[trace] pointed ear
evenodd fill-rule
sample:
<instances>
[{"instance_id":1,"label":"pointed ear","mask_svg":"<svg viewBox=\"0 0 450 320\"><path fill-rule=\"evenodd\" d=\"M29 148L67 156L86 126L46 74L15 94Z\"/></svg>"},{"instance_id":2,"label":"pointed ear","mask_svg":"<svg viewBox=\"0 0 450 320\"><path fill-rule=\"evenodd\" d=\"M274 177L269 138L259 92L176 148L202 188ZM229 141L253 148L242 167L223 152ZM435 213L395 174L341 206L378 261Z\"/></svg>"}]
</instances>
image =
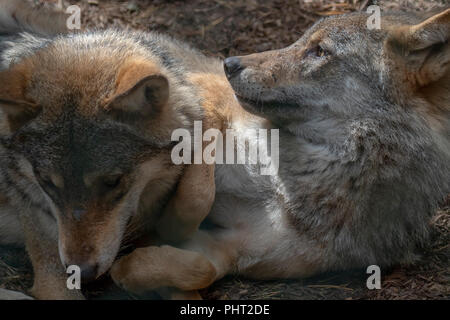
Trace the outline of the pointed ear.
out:
<instances>
[{"instance_id":1,"label":"pointed ear","mask_svg":"<svg viewBox=\"0 0 450 320\"><path fill-rule=\"evenodd\" d=\"M39 114L40 108L34 103L25 99L25 88L27 84L27 77L20 71L11 69L11 70L0 72L0 109L4 115L6 115L9 127L12 132L16 131L33 119Z\"/></svg>"},{"instance_id":2,"label":"pointed ear","mask_svg":"<svg viewBox=\"0 0 450 320\"><path fill-rule=\"evenodd\" d=\"M169 95L169 85L167 80L164 76L158 75L150 75L141 79L128 90L115 96L110 103L109 102L106 109L130 115L146 116L158 113L164 106L167 103Z\"/></svg>"},{"instance_id":3,"label":"pointed ear","mask_svg":"<svg viewBox=\"0 0 450 320\"><path fill-rule=\"evenodd\" d=\"M407 65L417 87L422 87L440 79L450 70L450 46L449 42L450 36L450 8L444 11L431 17L419 24L411 26L403 26L392 31L388 40L388 44L390 44L392 49L401 55Z\"/></svg>"},{"instance_id":4,"label":"pointed ear","mask_svg":"<svg viewBox=\"0 0 450 320\"><path fill-rule=\"evenodd\" d=\"M11 132L15 132L38 115L40 110L37 105L24 101L13 101L2 99L0 97L0 109L7 117L9 127Z\"/></svg>"},{"instance_id":5,"label":"pointed ear","mask_svg":"<svg viewBox=\"0 0 450 320\"><path fill-rule=\"evenodd\" d=\"M109 100L106 105L106 109L115 115L123 119L141 119L158 114L164 107L167 103L169 98L169 84L167 78L160 74L153 64L140 61L134 61L123 66L118 75L116 82L116 89L114 94Z\"/></svg>"}]
</instances>

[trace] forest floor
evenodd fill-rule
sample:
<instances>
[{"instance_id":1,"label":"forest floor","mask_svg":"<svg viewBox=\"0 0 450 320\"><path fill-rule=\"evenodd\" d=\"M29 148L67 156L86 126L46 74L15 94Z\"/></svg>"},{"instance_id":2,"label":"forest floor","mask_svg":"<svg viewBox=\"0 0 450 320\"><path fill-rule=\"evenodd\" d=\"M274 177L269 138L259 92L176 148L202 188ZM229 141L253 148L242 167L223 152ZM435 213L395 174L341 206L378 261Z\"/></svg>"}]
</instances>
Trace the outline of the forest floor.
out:
<instances>
[{"instance_id":1,"label":"forest floor","mask_svg":"<svg viewBox=\"0 0 450 320\"><path fill-rule=\"evenodd\" d=\"M189 0L185 1L171 0L137 0L127 1L71 0L70 4L80 5L82 12L82 23L84 28L104 28L108 27L129 28L162 32L189 43L201 50L206 54L221 57L245 54L284 47L296 41L309 26L322 17L330 15L362 10L372 1L365 0L349 0L339 1L317 0ZM237 277L227 277L201 292L202 296L207 299L450 299L450 294L450 196L442 205L431 222L434 233L431 243L421 250L421 259L413 265L393 267L389 270L382 270L382 288L378 290L367 290L366 281L369 276L365 270L354 270L346 272L325 274L312 278L300 280L272 281L255 281ZM0 286L10 289L23 290L32 284L31 266L23 250L16 248L0 248ZM383 10L393 9L404 10L425 10L450 5L448 0L397 0L393 1L377 1ZM114 286L106 276L98 285L89 286L87 293L90 298L136 298L122 292ZM34 0L38 2L57 2L57 0ZM63 0L64 7L70 2Z\"/></svg>"}]
</instances>

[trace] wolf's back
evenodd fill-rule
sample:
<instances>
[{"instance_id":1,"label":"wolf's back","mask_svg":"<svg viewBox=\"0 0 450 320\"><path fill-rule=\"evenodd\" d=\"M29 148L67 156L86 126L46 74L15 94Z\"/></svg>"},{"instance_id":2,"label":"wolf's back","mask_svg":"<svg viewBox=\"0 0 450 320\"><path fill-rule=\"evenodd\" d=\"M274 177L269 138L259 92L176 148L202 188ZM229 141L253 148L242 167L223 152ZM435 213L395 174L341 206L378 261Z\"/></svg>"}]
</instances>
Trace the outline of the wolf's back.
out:
<instances>
[{"instance_id":1,"label":"wolf's back","mask_svg":"<svg viewBox=\"0 0 450 320\"><path fill-rule=\"evenodd\" d=\"M49 36L67 32L66 21L68 16L62 12L50 9L46 7L38 8L34 6L27 0L0 0L0 34L13 34L21 32L27 32L38 35Z\"/></svg>"}]
</instances>

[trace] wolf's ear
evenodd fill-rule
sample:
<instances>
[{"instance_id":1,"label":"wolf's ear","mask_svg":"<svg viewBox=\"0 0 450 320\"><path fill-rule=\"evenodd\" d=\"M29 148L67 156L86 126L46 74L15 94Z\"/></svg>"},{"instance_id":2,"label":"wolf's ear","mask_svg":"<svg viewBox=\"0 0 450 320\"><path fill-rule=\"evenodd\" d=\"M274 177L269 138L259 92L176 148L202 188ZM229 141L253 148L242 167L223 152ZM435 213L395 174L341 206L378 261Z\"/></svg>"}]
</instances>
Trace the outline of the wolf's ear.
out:
<instances>
[{"instance_id":1,"label":"wolf's ear","mask_svg":"<svg viewBox=\"0 0 450 320\"><path fill-rule=\"evenodd\" d=\"M128 90L114 97L112 101L108 103L107 108L109 110L115 111L130 115L147 116L159 112L164 106L167 103L169 95L169 85L167 80L164 76L158 75L149 75L139 81Z\"/></svg>"},{"instance_id":2,"label":"wolf's ear","mask_svg":"<svg viewBox=\"0 0 450 320\"><path fill-rule=\"evenodd\" d=\"M0 109L7 117L7 121L11 132L15 132L38 115L40 110L35 104L29 102L23 101L13 101L0 98Z\"/></svg>"},{"instance_id":3,"label":"wolf's ear","mask_svg":"<svg viewBox=\"0 0 450 320\"><path fill-rule=\"evenodd\" d=\"M419 24L411 26L402 26L391 32L388 42L395 51L400 53L413 77L416 87L422 87L440 79L450 70L450 8L444 11L431 17Z\"/></svg>"},{"instance_id":4,"label":"wolf's ear","mask_svg":"<svg viewBox=\"0 0 450 320\"><path fill-rule=\"evenodd\" d=\"M9 127L12 132L16 131L38 115L41 109L34 103L26 100L24 93L27 81L27 77L20 72L9 70L8 71L0 72L0 110L6 117Z\"/></svg>"},{"instance_id":5,"label":"wolf's ear","mask_svg":"<svg viewBox=\"0 0 450 320\"><path fill-rule=\"evenodd\" d=\"M116 115L125 118L138 119L158 114L168 102L169 96L169 84L167 78L159 74L155 67L150 63L134 61L125 65L119 72L116 82L116 89L114 94L107 103L106 109Z\"/></svg>"}]
</instances>

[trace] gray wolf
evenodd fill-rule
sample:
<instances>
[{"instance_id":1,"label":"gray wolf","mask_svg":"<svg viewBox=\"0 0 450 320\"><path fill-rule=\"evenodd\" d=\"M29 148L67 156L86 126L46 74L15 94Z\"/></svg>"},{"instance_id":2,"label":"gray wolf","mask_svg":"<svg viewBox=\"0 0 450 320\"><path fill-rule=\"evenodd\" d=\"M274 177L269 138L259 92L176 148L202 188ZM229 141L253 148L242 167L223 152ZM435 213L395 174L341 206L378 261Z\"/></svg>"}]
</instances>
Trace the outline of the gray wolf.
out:
<instances>
[{"instance_id":1,"label":"gray wolf","mask_svg":"<svg viewBox=\"0 0 450 320\"><path fill-rule=\"evenodd\" d=\"M234 105L234 98L227 89L220 90L226 95L215 104L221 106L208 113L224 127L234 128L239 132L248 127L280 128L280 169L276 176L262 176L250 165L218 165L215 172L216 196L213 207L207 219L209 224L176 248L166 246L167 255L158 255L154 247L144 248L120 259L113 265L112 275L118 284L131 291L140 292L157 287L161 278L170 279L171 285L183 290L195 290L228 274L239 274L258 279L306 277L326 271L368 267L374 264L384 268L399 263L411 263L417 259L418 248L429 238L429 220L438 205L450 191L450 9L434 14L383 13L381 30L368 30L366 24L369 14L357 13L326 18L315 24L296 42L287 48L240 57L227 58L224 62L227 78L245 112ZM202 273L192 272L192 260L187 268L183 256L189 252L196 252L212 263L215 270L207 281ZM200 93L207 99L214 78L216 88L226 77L217 71L213 74L205 74L196 80L204 88ZM171 269L163 270L152 262L156 254L162 265L174 265Z\"/></svg>"},{"instance_id":2,"label":"gray wolf","mask_svg":"<svg viewBox=\"0 0 450 320\"><path fill-rule=\"evenodd\" d=\"M38 299L83 299L79 290L67 290L65 266L79 265L83 281L91 281L108 271L121 248L137 241L144 241L143 236L171 241L184 240L194 233L210 210L214 197L214 165L175 165L171 160L171 132L179 127L191 130L194 120L202 120L205 114L201 99L196 95L196 85L186 76L196 70L207 70L209 65L221 65L219 60L212 59L204 66L205 58L184 44L157 34L126 31L107 31L68 33L64 23L64 14L56 12L35 14L25 1L7 1L0 2L0 208L0 244L25 244L33 265L34 283L31 294ZM207 275L210 265L198 270ZM54 17L58 23L47 21L47 17Z\"/></svg>"}]
</instances>

